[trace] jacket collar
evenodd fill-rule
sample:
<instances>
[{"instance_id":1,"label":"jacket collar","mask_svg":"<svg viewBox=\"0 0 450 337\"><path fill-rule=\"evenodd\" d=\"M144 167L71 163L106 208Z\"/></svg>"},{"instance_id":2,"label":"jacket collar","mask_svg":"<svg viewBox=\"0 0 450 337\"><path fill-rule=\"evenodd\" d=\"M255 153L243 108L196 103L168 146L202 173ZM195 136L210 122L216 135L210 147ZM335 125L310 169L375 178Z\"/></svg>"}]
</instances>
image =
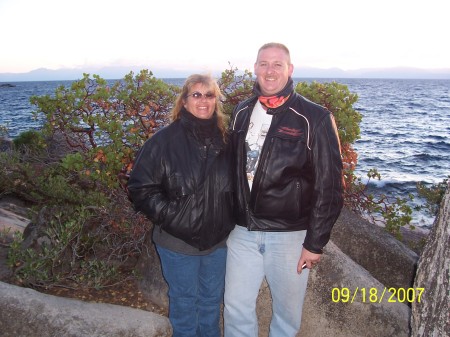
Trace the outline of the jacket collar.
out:
<instances>
[{"instance_id":1,"label":"jacket collar","mask_svg":"<svg viewBox=\"0 0 450 337\"><path fill-rule=\"evenodd\" d=\"M220 148L222 143L221 141L222 137L219 129L217 125L217 116L215 112L211 119L201 119L196 117L189 112L183 107L180 116L180 120L181 124L188 132L192 134L194 138L198 140L201 144L205 145L210 144L214 144Z\"/></svg>"}]
</instances>

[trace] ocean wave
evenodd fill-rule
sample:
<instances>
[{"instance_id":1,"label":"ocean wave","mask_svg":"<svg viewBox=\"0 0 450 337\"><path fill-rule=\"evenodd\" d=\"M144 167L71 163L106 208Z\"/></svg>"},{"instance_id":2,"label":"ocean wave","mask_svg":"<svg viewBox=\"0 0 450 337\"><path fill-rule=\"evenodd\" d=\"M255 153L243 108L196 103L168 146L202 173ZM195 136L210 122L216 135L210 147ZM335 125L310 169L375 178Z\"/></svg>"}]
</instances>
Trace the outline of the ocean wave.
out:
<instances>
[{"instance_id":1,"label":"ocean wave","mask_svg":"<svg viewBox=\"0 0 450 337\"><path fill-rule=\"evenodd\" d=\"M443 158L441 154L422 153L418 153L404 158L405 162L415 165L418 162L424 162L428 163L436 161L439 162L443 160Z\"/></svg>"},{"instance_id":2,"label":"ocean wave","mask_svg":"<svg viewBox=\"0 0 450 337\"><path fill-rule=\"evenodd\" d=\"M450 151L450 143L448 143L444 141L440 141L436 142L426 142L427 147L429 147L436 150L441 151Z\"/></svg>"}]
</instances>

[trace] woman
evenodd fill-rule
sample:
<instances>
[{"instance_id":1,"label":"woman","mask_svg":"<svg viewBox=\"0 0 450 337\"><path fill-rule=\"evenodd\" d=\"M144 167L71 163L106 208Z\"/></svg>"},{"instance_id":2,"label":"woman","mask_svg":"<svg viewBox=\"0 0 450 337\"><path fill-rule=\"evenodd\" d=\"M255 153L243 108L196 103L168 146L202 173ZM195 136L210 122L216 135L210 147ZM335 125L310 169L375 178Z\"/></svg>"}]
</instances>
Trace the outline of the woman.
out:
<instances>
[{"instance_id":1,"label":"woman","mask_svg":"<svg viewBox=\"0 0 450 337\"><path fill-rule=\"evenodd\" d=\"M161 261L163 275L169 286L169 318L174 331L173 336L207 336L216 337L221 335L219 326L220 308L223 296L226 255L226 238L235 224L232 214L233 206L230 150L227 145L226 124L220 100L221 92L216 82L211 76L194 74L188 77L172 111L172 123L155 134L147 141L139 152L128 183L128 188L136 210L145 214L154 224L153 239Z\"/></svg>"}]
</instances>

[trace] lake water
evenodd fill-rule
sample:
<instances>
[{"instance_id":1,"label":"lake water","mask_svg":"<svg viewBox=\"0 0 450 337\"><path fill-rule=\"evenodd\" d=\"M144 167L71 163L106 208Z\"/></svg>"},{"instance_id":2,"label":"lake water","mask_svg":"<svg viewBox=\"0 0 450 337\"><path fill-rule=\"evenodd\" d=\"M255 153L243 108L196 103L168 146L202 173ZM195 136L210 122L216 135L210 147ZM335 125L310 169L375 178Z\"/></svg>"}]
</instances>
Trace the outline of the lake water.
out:
<instances>
[{"instance_id":1,"label":"lake water","mask_svg":"<svg viewBox=\"0 0 450 337\"><path fill-rule=\"evenodd\" d=\"M409 193L415 194L417 182L438 183L450 175L450 80L374 79L314 79L320 82L336 82L347 85L350 91L357 94L359 98L354 107L363 117L360 125L361 137L354 146L358 154L358 163L356 174L364 179L369 169L376 168L382 177L381 182L374 182L374 189L392 196L405 196ZM52 94L59 85L69 86L72 81L47 81L43 82L12 82L13 87L0 87L0 124L8 127L10 137L14 138L21 132L34 128L39 128L40 122L32 119L33 106L29 102L30 96ZM415 212L413 223L425 229L432 225L433 218L423 212ZM166 81L175 84L182 84L185 79L167 79ZM313 79L294 79L297 81L312 81ZM424 202L416 198L417 203Z\"/></svg>"}]
</instances>

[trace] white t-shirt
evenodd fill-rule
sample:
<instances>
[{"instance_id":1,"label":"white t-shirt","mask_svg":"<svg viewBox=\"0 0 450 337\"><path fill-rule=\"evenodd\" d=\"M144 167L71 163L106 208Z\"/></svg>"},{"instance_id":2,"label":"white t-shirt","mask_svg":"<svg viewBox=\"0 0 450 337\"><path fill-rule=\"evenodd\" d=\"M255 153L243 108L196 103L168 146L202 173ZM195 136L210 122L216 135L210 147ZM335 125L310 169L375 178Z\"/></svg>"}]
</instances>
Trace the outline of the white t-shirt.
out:
<instances>
[{"instance_id":1,"label":"white t-shirt","mask_svg":"<svg viewBox=\"0 0 450 337\"><path fill-rule=\"evenodd\" d=\"M263 145L272 120L272 115L267 114L265 110L259 101L255 104L251 117L248 131L246 137L247 161L246 171L247 173L247 177L250 189L251 190L254 177L259 160L261 150Z\"/></svg>"}]
</instances>

